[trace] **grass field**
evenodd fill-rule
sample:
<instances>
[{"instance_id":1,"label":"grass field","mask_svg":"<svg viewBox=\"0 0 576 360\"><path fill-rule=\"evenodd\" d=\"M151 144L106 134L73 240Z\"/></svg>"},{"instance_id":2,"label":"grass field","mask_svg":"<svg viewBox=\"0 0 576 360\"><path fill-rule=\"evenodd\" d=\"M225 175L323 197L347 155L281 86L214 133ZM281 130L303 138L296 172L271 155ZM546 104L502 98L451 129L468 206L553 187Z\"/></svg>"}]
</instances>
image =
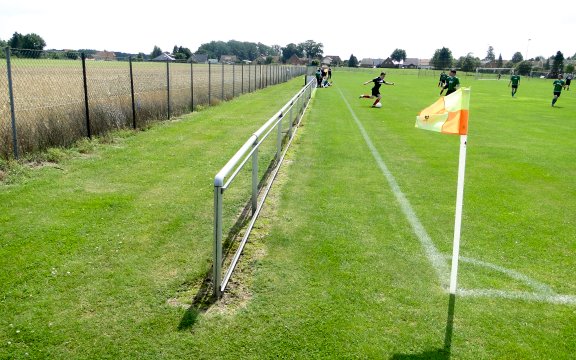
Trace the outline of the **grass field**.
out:
<instances>
[{"instance_id":1,"label":"grass field","mask_svg":"<svg viewBox=\"0 0 576 360\"><path fill-rule=\"evenodd\" d=\"M576 350L576 306L575 257L576 171L573 165L576 101L574 91L564 92L555 107L551 108L552 84L547 80L522 80L516 99L510 96L507 80L481 82L462 76L463 85L472 87L458 295L451 308L443 284L450 264L458 158L458 137L414 129L415 115L438 98L437 77L421 77L390 71L386 79L397 84L383 87L383 108L370 109L371 100L357 98L360 93L369 93L371 86L361 84L377 75L379 69L369 72L334 72L334 87L318 89L281 172L228 293L217 304L196 304L193 299L209 271L212 254L213 177L240 145L302 86L300 79L259 91L215 107L94 148L90 153L38 168L0 188L0 260L0 358L260 359L265 358L323 359L572 359Z\"/></svg>"}]
</instances>

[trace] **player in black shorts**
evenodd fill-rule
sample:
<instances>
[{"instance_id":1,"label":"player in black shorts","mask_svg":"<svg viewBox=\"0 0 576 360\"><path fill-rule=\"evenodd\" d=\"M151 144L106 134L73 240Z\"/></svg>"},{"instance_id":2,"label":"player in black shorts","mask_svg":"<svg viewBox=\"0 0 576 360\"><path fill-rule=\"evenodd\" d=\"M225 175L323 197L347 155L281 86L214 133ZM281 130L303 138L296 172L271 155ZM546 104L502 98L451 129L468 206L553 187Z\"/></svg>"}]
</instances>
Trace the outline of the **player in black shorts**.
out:
<instances>
[{"instance_id":1,"label":"player in black shorts","mask_svg":"<svg viewBox=\"0 0 576 360\"><path fill-rule=\"evenodd\" d=\"M372 105L372 107L376 107L376 105L380 102L381 98L381 95L379 90L382 84L389 85L394 85L394 83L392 82L386 82L384 79L387 73L383 72L379 76L371 80L365 82L365 83L362 84L365 85L371 82L375 83L371 90L371 95L366 95L364 94L360 95L360 98L376 98L375 102Z\"/></svg>"}]
</instances>

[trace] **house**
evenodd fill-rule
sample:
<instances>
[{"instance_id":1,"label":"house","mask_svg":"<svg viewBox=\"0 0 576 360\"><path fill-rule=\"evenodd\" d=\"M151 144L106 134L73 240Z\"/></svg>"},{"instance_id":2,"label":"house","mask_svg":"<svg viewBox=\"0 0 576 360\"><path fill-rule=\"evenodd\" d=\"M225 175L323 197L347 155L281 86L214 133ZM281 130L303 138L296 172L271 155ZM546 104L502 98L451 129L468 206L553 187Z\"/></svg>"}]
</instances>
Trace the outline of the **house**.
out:
<instances>
[{"instance_id":1,"label":"house","mask_svg":"<svg viewBox=\"0 0 576 360\"><path fill-rule=\"evenodd\" d=\"M397 67L397 65L389 56L388 58L382 61L378 66L378 67L385 68L393 68Z\"/></svg>"},{"instance_id":2,"label":"house","mask_svg":"<svg viewBox=\"0 0 576 360\"><path fill-rule=\"evenodd\" d=\"M406 58L403 62L401 66L403 68L407 68L412 69L419 68L419 59L417 58Z\"/></svg>"},{"instance_id":3,"label":"house","mask_svg":"<svg viewBox=\"0 0 576 360\"><path fill-rule=\"evenodd\" d=\"M431 59L419 59L419 68L422 69L431 69L430 60Z\"/></svg>"},{"instance_id":4,"label":"house","mask_svg":"<svg viewBox=\"0 0 576 360\"><path fill-rule=\"evenodd\" d=\"M112 61L116 60L116 54L113 52L108 51L104 50L105 51L97 51L94 55L94 60L108 61Z\"/></svg>"},{"instance_id":5,"label":"house","mask_svg":"<svg viewBox=\"0 0 576 360\"><path fill-rule=\"evenodd\" d=\"M385 61L382 59L377 59L367 58L363 58L360 62L360 67L369 68L374 68L379 66Z\"/></svg>"},{"instance_id":6,"label":"house","mask_svg":"<svg viewBox=\"0 0 576 360\"><path fill-rule=\"evenodd\" d=\"M308 63L308 59L306 58L300 58L295 54L293 54L286 62L286 64L297 65L307 65Z\"/></svg>"},{"instance_id":7,"label":"house","mask_svg":"<svg viewBox=\"0 0 576 360\"><path fill-rule=\"evenodd\" d=\"M325 56L321 61L321 63L326 65L333 66L338 66L342 64L342 61L340 57L338 56Z\"/></svg>"},{"instance_id":8,"label":"house","mask_svg":"<svg viewBox=\"0 0 576 360\"><path fill-rule=\"evenodd\" d=\"M208 63L208 55L206 54L192 54L188 60L186 61L189 63L205 64Z\"/></svg>"},{"instance_id":9,"label":"house","mask_svg":"<svg viewBox=\"0 0 576 360\"><path fill-rule=\"evenodd\" d=\"M227 64L233 64L239 61L236 55L221 55L220 59L220 63Z\"/></svg>"},{"instance_id":10,"label":"house","mask_svg":"<svg viewBox=\"0 0 576 360\"><path fill-rule=\"evenodd\" d=\"M162 54L155 58L149 61L174 61L175 59L174 57L167 53L162 53Z\"/></svg>"},{"instance_id":11,"label":"house","mask_svg":"<svg viewBox=\"0 0 576 360\"><path fill-rule=\"evenodd\" d=\"M255 63L260 64L279 63L280 61L280 56L273 56L265 55L261 55L254 60Z\"/></svg>"}]
</instances>

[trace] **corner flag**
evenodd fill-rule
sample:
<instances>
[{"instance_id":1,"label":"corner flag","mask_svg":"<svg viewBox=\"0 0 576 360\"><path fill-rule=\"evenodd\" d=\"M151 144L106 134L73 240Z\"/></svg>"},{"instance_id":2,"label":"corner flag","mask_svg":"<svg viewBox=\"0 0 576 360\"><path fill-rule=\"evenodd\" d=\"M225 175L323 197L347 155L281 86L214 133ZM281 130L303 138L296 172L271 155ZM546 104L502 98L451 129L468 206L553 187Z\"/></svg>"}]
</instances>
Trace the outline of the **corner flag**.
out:
<instances>
[{"instance_id":1,"label":"corner flag","mask_svg":"<svg viewBox=\"0 0 576 360\"><path fill-rule=\"evenodd\" d=\"M460 135L460 147L457 188L452 261L449 290L450 294L456 295L461 228L465 169L466 152L470 95L470 88L460 88L455 92L439 99L433 104L421 111L417 117L415 127L427 130L443 133Z\"/></svg>"},{"instance_id":2,"label":"corner flag","mask_svg":"<svg viewBox=\"0 0 576 360\"><path fill-rule=\"evenodd\" d=\"M470 101L470 88L461 88L447 96L439 98L436 102L421 111L417 117L415 127L427 130L449 134L453 134L466 135L468 130L469 103Z\"/></svg>"}]
</instances>

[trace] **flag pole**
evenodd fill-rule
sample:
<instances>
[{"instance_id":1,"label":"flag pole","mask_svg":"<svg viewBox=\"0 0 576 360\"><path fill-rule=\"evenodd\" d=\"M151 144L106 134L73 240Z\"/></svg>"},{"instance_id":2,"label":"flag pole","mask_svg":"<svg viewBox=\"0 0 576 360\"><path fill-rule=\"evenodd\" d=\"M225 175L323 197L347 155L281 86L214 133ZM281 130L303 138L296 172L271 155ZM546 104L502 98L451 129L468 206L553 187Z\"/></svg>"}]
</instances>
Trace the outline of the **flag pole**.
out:
<instances>
[{"instance_id":1,"label":"flag pole","mask_svg":"<svg viewBox=\"0 0 576 360\"><path fill-rule=\"evenodd\" d=\"M457 284L457 277L459 257L460 240L463 200L465 169L466 155L467 135L460 135L460 147L458 171L457 192L456 203L455 220L454 231L453 250L451 271L450 278L450 294L455 295Z\"/></svg>"}]
</instances>

